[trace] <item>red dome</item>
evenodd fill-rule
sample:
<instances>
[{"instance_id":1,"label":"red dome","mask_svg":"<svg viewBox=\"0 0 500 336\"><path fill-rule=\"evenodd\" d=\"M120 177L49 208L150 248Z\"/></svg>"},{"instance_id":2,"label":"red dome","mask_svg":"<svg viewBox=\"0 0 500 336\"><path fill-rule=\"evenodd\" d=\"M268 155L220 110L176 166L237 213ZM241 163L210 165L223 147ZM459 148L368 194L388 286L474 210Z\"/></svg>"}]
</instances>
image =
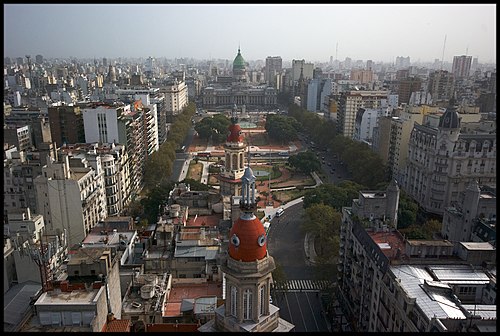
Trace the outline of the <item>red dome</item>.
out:
<instances>
[{"instance_id":1,"label":"red dome","mask_svg":"<svg viewBox=\"0 0 500 336\"><path fill-rule=\"evenodd\" d=\"M230 134L229 134L227 138L227 142L241 142L243 141L243 137L240 125L238 124L231 124L229 127Z\"/></svg>"},{"instance_id":2,"label":"red dome","mask_svg":"<svg viewBox=\"0 0 500 336\"><path fill-rule=\"evenodd\" d=\"M252 219L248 219L248 220L240 218L233 224L229 234L229 254L233 259L247 262L251 262L262 259L266 256L267 248L267 238L263 224L256 216Z\"/></svg>"}]
</instances>

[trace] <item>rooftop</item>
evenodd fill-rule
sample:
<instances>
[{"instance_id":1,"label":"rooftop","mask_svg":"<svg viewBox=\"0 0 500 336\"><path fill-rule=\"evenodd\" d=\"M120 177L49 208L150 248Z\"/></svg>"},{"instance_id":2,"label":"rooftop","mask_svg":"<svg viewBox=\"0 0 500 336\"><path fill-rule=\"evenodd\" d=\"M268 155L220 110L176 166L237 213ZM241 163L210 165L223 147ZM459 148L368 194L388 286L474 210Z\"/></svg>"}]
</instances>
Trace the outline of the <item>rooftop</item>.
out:
<instances>
[{"instance_id":1,"label":"rooftop","mask_svg":"<svg viewBox=\"0 0 500 336\"><path fill-rule=\"evenodd\" d=\"M215 297L222 298L222 282L205 282L207 283L195 284L182 284L180 283L172 285L172 286L168 300L166 304L166 311L164 317L170 317L181 316L181 306L183 299L196 299L202 297L217 296Z\"/></svg>"},{"instance_id":2,"label":"rooftop","mask_svg":"<svg viewBox=\"0 0 500 336\"><path fill-rule=\"evenodd\" d=\"M398 231L381 231L377 232L371 231L366 231L372 239L380 248L382 252L389 260L396 258L399 250L399 253L404 253L405 247L404 239Z\"/></svg>"},{"instance_id":3,"label":"rooftop","mask_svg":"<svg viewBox=\"0 0 500 336\"><path fill-rule=\"evenodd\" d=\"M82 290L74 290L70 292L61 292L56 290L43 293L40 297L35 304L35 306L50 305L95 305L97 299L104 289L104 287L98 289Z\"/></svg>"}]
</instances>

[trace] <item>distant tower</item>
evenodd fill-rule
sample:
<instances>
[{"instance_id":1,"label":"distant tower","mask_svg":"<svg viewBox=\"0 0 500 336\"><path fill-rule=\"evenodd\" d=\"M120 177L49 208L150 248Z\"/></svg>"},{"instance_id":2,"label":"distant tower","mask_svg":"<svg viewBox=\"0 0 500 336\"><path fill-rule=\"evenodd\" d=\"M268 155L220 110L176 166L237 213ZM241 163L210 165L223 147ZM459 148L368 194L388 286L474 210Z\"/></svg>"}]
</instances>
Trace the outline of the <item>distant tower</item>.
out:
<instances>
[{"instance_id":1,"label":"distant tower","mask_svg":"<svg viewBox=\"0 0 500 336\"><path fill-rule=\"evenodd\" d=\"M300 75L297 84L297 91L296 96L299 96L301 100L301 107L306 108L307 88L307 83L305 77L304 79L303 70L303 66L302 64Z\"/></svg>"},{"instance_id":2,"label":"distant tower","mask_svg":"<svg viewBox=\"0 0 500 336\"><path fill-rule=\"evenodd\" d=\"M115 69L113 65L111 64L110 63L108 73L106 78L106 82L109 83L113 83L117 81Z\"/></svg>"},{"instance_id":3,"label":"distant tower","mask_svg":"<svg viewBox=\"0 0 500 336\"><path fill-rule=\"evenodd\" d=\"M225 304L215 309L215 319L201 326L198 330L202 332L226 331L233 332L267 332L276 331L287 332L293 329L294 325L284 320L279 317L279 308L270 303L270 290L272 283L272 272L275 268L274 258L267 253L267 237L265 229L261 221L254 214L256 209L255 196L255 177L249 163L242 177L242 191L240 205L241 215L233 224L229 234L229 243L228 254L221 262L221 269L224 273L226 281L225 286L226 297Z\"/></svg>"},{"instance_id":4,"label":"distant tower","mask_svg":"<svg viewBox=\"0 0 500 336\"><path fill-rule=\"evenodd\" d=\"M244 157L246 146L240 125L238 124L237 107L235 103L232 111L231 124L229 127L229 134L224 145L225 151L225 164L219 176L220 184L220 193L225 196L240 196L241 192L241 178L244 172Z\"/></svg>"}]
</instances>

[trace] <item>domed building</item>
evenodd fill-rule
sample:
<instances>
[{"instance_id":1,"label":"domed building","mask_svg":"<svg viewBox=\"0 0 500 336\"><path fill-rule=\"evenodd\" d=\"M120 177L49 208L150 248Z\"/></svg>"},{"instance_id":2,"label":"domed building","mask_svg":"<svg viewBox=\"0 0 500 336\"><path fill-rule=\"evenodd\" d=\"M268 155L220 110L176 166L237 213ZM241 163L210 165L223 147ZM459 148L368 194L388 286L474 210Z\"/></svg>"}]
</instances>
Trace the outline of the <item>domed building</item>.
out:
<instances>
[{"instance_id":1,"label":"domed building","mask_svg":"<svg viewBox=\"0 0 500 336\"><path fill-rule=\"evenodd\" d=\"M423 210L429 213L442 216L447 208L460 201L460 195L470 184L476 180L483 186L496 188L496 127L492 121L482 120L475 122L463 123L460 115L454 105L454 101L450 100L450 105L440 117L437 127L427 124L421 125L417 123L413 127L408 144L408 158L403 177L402 189L416 201Z\"/></svg>"},{"instance_id":2,"label":"domed building","mask_svg":"<svg viewBox=\"0 0 500 336\"><path fill-rule=\"evenodd\" d=\"M215 81L202 89L202 100L204 108L229 108L234 104L247 106L248 108L263 109L274 109L278 107L277 102L277 89L266 84L260 84L254 85L250 83L247 73L247 65L241 53L241 49L238 47L238 52L233 62L232 76L219 76L215 77Z\"/></svg>"},{"instance_id":3,"label":"domed building","mask_svg":"<svg viewBox=\"0 0 500 336\"><path fill-rule=\"evenodd\" d=\"M238 48L238 53L233 62L233 79L237 82L247 82L246 64L244 59L241 54L240 48Z\"/></svg>"},{"instance_id":4,"label":"domed building","mask_svg":"<svg viewBox=\"0 0 500 336\"><path fill-rule=\"evenodd\" d=\"M270 303L270 290L272 282L272 272L275 268L274 258L267 253L267 236L263 224L255 215L256 206L255 199L255 183L256 179L249 163L241 179L242 183L242 191L240 203L240 216L233 224L229 234L229 241L228 254L221 260L221 269L225 275L225 304L215 309L215 319L201 326L198 330L204 332L279 332L287 332L293 330L294 325L279 317L279 308Z\"/></svg>"}]
</instances>

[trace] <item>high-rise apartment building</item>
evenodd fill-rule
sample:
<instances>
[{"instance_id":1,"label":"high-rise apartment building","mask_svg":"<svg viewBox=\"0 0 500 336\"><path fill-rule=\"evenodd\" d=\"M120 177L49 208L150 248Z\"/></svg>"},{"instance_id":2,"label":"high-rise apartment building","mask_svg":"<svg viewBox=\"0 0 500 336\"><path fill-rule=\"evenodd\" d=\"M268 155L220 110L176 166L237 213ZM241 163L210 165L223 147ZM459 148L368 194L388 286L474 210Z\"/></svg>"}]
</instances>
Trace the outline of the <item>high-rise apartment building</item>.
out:
<instances>
[{"instance_id":1,"label":"high-rise apartment building","mask_svg":"<svg viewBox=\"0 0 500 336\"><path fill-rule=\"evenodd\" d=\"M278 78L282 71L282 58L279 56L270 56L266 58L265 72L264 73L265 79L267 84L274 87L278 90Z\"/></svg>"},{"instance_id":2,"label":"high-rise apartment building","mask_svg":"<svg viewBox=\"0 0 500 336\"><path fill-rule=\"evenodd\" d=\"M99 160L97 170L90 167L86 159L78 158L72 158L65 156L59 161L50 161L42 169L42 175L35 178L35 189L37 197L37 213L44 215L45 225L48 233L58 234L66 230L68 237L69 246L80 243L97 223L104 220L107 216L107 211L105 194L103 170Z\"/></svg>"},{"instance_id":3,"label":"high-rise apartment building","mask_svg":"<svg viewBox=\"0 0 500 336\"><path fill-rule=\"evenodd\" d=\"M410 78L403 79L399 81L398 89L398 93L399 103L403 104L409 104L411 95L413 92L417 92L421 90L422 86L422 82L420 78L418 77L408 77Z\"/></svg>"},{"instance_id":4,"label":"high-rise apartment building","mask_svg":"<svg viewBox=\"0 0 500 336\"><path fill-rule=\"evenodd\" d=\"M387 101L389 91L358 91L350 90L352 91L342 92L339 98L338 102L337 125L339 133L349 138L353 138L355 131L355 124L357 113L360 108L369 108L376 109L382 106L382 100Z\"/></svg>"},{"instance_id":5,"label":"high-rise apartment building","mask_svg":"<svg viewBox=\"0 0 500 336\"><path fill-rule=\"evenodd\" d=\"M452 66L452 72L456 79L461 78L465 78L469 76L471 68L472 60L472 56L460 55L462 56L454 56Z\"/></svg>"},{"instance_id":6,"label":"high-rise apartment building","mask_svg":"<svg viewBox=\"0 0 500 336\"><path fill-rule=\"evenodd\" d=\"M80 143L85 142L85 138L83 117L80 106L61 105L57 106L50 106L48 109L48 116L52 140L56 143L57 147L59 147L66 143Z\"/></svg>"},{"instance_id":7,"label":"high-rise apartment building","mask_svg":"<svg viewBox=\"0 0 500 336\"><path fill-rule=\"evenodd\" d=\"M453 74L445 70L439 70L430 73L429 77L428 86L428 91L431 95L433 103L441 103L446 104L453 97L454 87L454 78Z\"/></svg>"}]
</instances>

